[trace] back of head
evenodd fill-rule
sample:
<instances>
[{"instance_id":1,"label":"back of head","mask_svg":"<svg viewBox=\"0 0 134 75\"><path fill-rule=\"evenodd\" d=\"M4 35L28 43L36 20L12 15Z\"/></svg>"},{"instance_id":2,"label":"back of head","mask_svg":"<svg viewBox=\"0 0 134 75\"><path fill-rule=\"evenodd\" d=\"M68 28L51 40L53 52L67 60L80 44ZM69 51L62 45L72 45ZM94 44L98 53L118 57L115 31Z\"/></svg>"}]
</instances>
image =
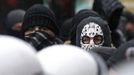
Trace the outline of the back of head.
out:
<instances>
[{"instance_id":1,"label":"back of head","mask_svg":"<svg viewBox=\"0 0 134 75\"><path fill-rule=\"evenodd\" d=\"M63 45L58 45L56 46L49 47L45 49L44 49L38 53L38 57L42 65L44 70L47 73L45 74L52 75L98 75L98 69L97 64L92 55L76 47Z\"/></svg>"},{"instance_id":2,"label":"back of head","mask_svg":"<svg viewBox=\"0 0 134 75\"><path fill-rule=\"evenodd\" d=\"M6 26L6 34L11 36L15 36L15 37L19 38L23 37L21 35L21 31L20 33L22 26L22 24L25 13L25 11L21 9L17 9L15 10L11 10L13 11L9 12L6 18L5 24Z\"/></svg>"},{"instance_id":3,"label":"back of head","mask_svg":"<svg viewBox=\"0 0 134 75\"><path fill-rule=\"evenodd\" d=\"M17 9L15 10L14 10L8 13L6 21L6 27L9 29L11 29L15 24L16 23L22 22L21 23L23 22L23 18L25 14L25 11L21 9Z\"/></svg>"},{"instance_id":4,"label":"back of head","mask_svg":"<svg viewBox=\"0 0 134 75\"><path fill-rule=\"evenodd\" d=\"M0 36L0 47L1 45L0 50L0 75L43 75L43 72L41 66L36 57L36 53L34 49L28 44L18 39L12 37L6 36Z\"/></svg>"}]
</instances>

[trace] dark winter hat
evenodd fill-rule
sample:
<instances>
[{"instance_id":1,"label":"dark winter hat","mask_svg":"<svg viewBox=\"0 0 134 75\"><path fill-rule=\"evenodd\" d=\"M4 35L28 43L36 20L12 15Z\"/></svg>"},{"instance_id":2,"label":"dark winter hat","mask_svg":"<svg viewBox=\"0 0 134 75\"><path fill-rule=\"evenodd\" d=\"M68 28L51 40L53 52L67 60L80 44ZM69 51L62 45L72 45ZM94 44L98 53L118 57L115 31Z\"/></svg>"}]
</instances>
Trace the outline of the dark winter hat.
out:
<instances>
[{"instance_id":1,"label":"dark winter hat","mask_svg":"<svg viewBox=\"0 0 134 75\"><path fill-rule=\"evenodd\" d=\"M95 12L95 11L87 9L83 9L85 10L82 10L75 15L72 21L72 28L70 34L70 38L73 45L77 44L75 42L76 36L76 32L78 24L84 19L88 17L99 17L98 13Z\"/></svg>"},{"instance_id":2,"label":"dark winter hat","mask_svg":"<svg viewBox=\"0 0 134 75\"><path fill-rule=\"evenodd\" d=\"M22 22L23 22L24 14L25 16L25 11L21 9L18 9L14 10L10 12L9 13L7 16L6 23L6 27L9 29L11 29L15 23Z\"/></svg>"},{"instance_id":3,"label":"dark winter hat","mask_svg":"<svg viewBox=\"0 0 134 75\"><path fill-rule=\"evenodd\" d=\"M23 33L28 29L35 26L40 26L45 27L51 30L57 35L58 35L59 31L58 27L56 23L56 19L54 13L48 8L42 5L38 4L37 4L35 5L34 5L30 8L28 9L24 17L23 25L22 30Z\"/></svg>"}]
</instances>

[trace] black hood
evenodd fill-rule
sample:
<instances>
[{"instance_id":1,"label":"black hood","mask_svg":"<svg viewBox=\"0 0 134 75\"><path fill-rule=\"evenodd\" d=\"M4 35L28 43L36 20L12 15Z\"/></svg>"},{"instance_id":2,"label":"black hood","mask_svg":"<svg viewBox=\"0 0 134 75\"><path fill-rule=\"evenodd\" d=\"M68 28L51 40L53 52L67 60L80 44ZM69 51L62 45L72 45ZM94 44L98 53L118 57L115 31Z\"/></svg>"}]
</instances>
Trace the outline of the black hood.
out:
<instances>
[{"instance_id":1,"label":"black hood","mask_svg":"<svg viewBox=\"0 0 134 75\"><path fill-rule=\"evenodd\" d=\"M22 27L22 31L23 33L29 28L36 26L40 26L45 27L51 30L52 30L57 36L59 32L59 28L56 22L56 19L54 14L49 8L42 6L44 5L37 4L35 5L34 5L30 8L28 9L24 17L23 26Z\"/></svg>"},{"instance_id":2,"label":"black hood","mask_svg":"<svg viewBox=\"0 0 134 75\"><path fill-rule=\"evenodd\" d=\"M106 47L101 47L97 48L94 48L90 50L97 53L101 56L102 56L105 61L106 61L110 58L108 57L111 57L113 53L117 50L116 48Z\"/></svg>"},{"instance_id":3,"label":"black hood","mask_svg":"<svg viewBox=\"0 0 134 75\"><path fill-rule=\"evenodd\" d=\"M76 40L75 42L76 38L76 32L78 24L84 19L90 16L93 17L99 17L98 13L96 13L96 12L92 10L85 9L83 10L82 10L75 15L72 21L72 28L70 34L71 44L76 45Z\"/></svg>"},{"instance_id":4,"label":"black hood","mask_svg":"<svg viewBox=\"0 0 134 75\"><path fill-rule=\"evenodd\" d=\"M116 52L112 55L108 61L108 64L111 66L116 64L126 59L126 55L125 55L128 48L133 47L134 47L134 40L132 40L128 42L121 45Z\"/></svg>"},{"instance_id":5,"label":"black hood","mask_svg":"<svg viewBox=\"0 0 134 75\"><path fill-rule=\"evenodd\" d=\"M91 22L97 23L101 28L104 36L104 42L102 46L107 47L111 47L111 32L108 25L106 21L105 21L99 17L89 17L81 21L77 28L76 35L76 45L79 46L80 46L80 38L82 31L82 30L85 25L90 23Z\"/></svg>"},{"instance_id":6,"label":"black hood","mask_svg":"<svg viewBox=\"0 0 134 75\"><path fill-rule=\"evenodd\" d=\"M108 24L111 30L112 31L116 29L119 23L120 17L123 11L124 6L121 4L122 3L117 0L95 0L93 7L93 10L100 14L102 18L108 21Z\"/></svg>"}]
</instances>

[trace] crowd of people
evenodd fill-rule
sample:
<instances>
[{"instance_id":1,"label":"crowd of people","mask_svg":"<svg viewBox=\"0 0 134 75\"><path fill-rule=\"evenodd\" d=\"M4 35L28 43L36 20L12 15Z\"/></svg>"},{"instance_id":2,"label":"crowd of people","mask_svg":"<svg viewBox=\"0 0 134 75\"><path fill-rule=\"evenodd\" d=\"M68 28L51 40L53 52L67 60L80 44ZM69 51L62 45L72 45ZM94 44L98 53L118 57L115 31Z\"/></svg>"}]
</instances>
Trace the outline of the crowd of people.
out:
<instances>
[{"instance_id":1,"label":"crowd of people","mask_svg":"<svg viewBox=\"0 0 134 75\"><path fill-rule=\"evenodd\" d=\"M42 4L36 4L30 7L26 10L21 9L17 9L13 10L8 13L4 24L6 27L6 33L0 36L0 75L133 75L134 73L133 68L134 70L134 39L133 41L134 35L134 14L128 11L124 11L124 6L117 0L95 0L92 9L82 9L75 14L70 16L65 17L65 13L56 13L56 7L46 6ZM66 5L69 3L65 4L61 0L61 4ZM67 8L65 12L67 12ZM51 5L54 3L50 4Z\"/></svg>"}]
</instances>

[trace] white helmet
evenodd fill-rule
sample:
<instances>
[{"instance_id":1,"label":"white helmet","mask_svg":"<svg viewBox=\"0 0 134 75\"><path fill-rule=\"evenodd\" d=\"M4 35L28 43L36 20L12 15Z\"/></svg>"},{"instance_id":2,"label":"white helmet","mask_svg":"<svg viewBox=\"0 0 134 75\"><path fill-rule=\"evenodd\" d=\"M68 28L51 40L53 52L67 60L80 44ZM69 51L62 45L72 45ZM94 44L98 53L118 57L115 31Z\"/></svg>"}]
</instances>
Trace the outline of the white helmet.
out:
<instances>
[{"instance_id":1,"label":"white helmet","mask_svg":"<svg viewBox=\"0 0 134 75\"><path fill-rule=\"evenodd\" d=\"M45 49L44 49L38 53L38 57L41 63L46 74L47 75L98 75L98 68L97 63L92 56L92 55L81 49L73 46L59 45L55 46L52 46Z\"/></svg>"},{"instance_id":2,"label":"white helmet","mask_svg":"<svg viewBox=\"0 0 134 75\"><path fill-rule=\"evenodd\" d=\"M0 75L43 75L43 73L40 63L39 65L39 61L37 59L35 50L28 44L20 40L13 37L5 36L0 36Z\"/></svg>"},{"instance_id":3,"label":"white helmet","mask_svg":"<svg viewBox=\"0 0 134 75\"><path fill-rule=\"evenodd\" d=\"M130 61L132 62L126 62L126 61L117 65L115 65L112 69L111 71L110 69L110 75L134 75L134 60Z\"/></svg>"}]
</instances>

